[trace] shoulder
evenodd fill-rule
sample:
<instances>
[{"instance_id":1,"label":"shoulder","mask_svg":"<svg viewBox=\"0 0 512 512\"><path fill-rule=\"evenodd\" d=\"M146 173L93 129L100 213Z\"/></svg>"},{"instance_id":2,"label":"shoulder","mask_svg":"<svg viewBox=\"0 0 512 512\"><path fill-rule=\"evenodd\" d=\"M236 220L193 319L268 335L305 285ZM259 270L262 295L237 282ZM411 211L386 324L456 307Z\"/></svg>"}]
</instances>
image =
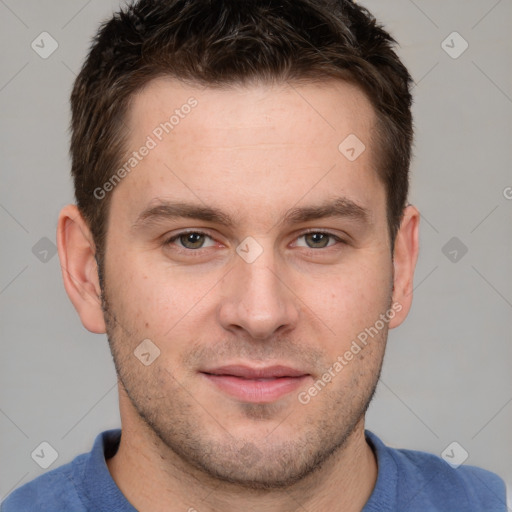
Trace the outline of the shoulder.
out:
<instances>
[{"instance_id":1,"label":"shoulder","mask_svg":"<svg viewBox=\"0 0 512 512\"><path fill-rule=\"evenodd\" d=\"M0 512L19 512L38 511L42 512L60 510L65 510L71 512L81 512L87 510L81 503L80 497L74 484L74 476L81 468L85 461L86 455L80 455L71 462L58 468L45 473L12 492L2 504L0 508Z\"/></svg>"},{"instance_id":2,"label":"shoulder","mask_svg":"<svg viewBox=\"0 0 512 512\"><path fill-rule=\"evenodd\" d=\"M411 450L392 450L391 454L399 466L403 481L402 490L403 494L410 497L411 501L428 501L440 507L448 507L444 510L464 510L468 511L505 512L506 506L505 485L502 479L492 472L471 465L462 465L456 468L452 467L440 457L428 453ZM415 496L407 492L407 488L416 490Z\"/></svg>"},{"instance_id":3,"label":"shoulder","mask_svg":"<svg viewBox=\"0 0 512 512\"><path fill-rule=\"evenodd\" d=\"M0 507L0 512L48 512L52 511L81 512L88 510L133 510L126 501L110 476L105 459L116 451L119 443L121 431L117 429L103 432L97 436L91 451L78 456L71 462L48 472L38 477L12 492Z\"/></svg>"},{"instance_id":4,"label":"shoulder","mask_svg":"<svg viewBox=\"0 0 512 512\"><path fill-rule=\"evenodd\" d=\"M388 468L388 473L394 473L396 481L396 500L404 510L447 510L471 512L507 512L505 484L501 478L492 472L477 467L466 465L461 465L455 468L436 455L416 450L398 449L387 447L373 434L367 431L367 438L374 447L379 465Z\"/></svg>"}]
</instances>

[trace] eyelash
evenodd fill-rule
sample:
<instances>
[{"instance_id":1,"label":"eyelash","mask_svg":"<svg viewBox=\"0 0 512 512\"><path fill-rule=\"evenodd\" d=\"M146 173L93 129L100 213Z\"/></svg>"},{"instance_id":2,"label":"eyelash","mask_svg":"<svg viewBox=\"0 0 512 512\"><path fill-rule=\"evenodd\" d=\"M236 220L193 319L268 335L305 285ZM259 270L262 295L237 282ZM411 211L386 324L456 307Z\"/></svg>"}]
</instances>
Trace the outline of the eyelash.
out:
<instances>
[{"instance_id":1,"label":"eyelash","mask_svg":"<svg viewBox=\"0 0 512 512\"><path fill-rule=\"evenodd\" d=\"M308 249L316 252L320 249L328 249L334 247L334 245L341 244L346 245L347 242L331 232L313 229L311 229L301 233L301 234L294 239L296 240L309 234L317 234L326 235L337 242L337 244L331 245L324 247L319 248L303 247L303 249ZM215 240L211 235L203 231L197 230L185 230L170 237L164 242L164 246L171 245L182 236L188 234L194 234L203 235L211 239L211 240ZM202 247L195 249L191 249L184 247L178 246L179 250L189 253L199 252L203 249L208 249Z\"/></svg>"}]
</instances>

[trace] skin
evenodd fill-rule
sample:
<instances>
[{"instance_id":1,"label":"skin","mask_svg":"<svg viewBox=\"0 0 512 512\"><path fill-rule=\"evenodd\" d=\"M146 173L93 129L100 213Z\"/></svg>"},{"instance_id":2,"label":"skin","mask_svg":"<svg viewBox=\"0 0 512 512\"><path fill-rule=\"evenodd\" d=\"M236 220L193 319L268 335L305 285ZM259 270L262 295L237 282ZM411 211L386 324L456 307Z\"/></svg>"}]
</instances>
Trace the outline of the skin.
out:
<instances>
[{"instance_id":1,"label":"skin","mask_svg":"<svg viewBox=\"0 0 512 512\"><path fill-rule=\"evenodd\" d=\"M379 158L371 142L376 113L358 87L342 82L301 85L252 85L218 89L194 87L160 77L134 97L127 121L131 129L127 146L135 151L155 128L193 95L199 103L112 191L105 260L103 296L100 287L91 232L73 204L62 209L58 229L58 247L67 292L88 331L108 334L119 378L120 407L123 433L119 451L108 463L110 473L129 501L139 510L262 511L331 510L360 511L371 494L378 474L375 458L364 437L364 414L377 384L389 328L397 327L405 318L411 305L413 275L417 257L419 212L407 205L392 254L387 226L385 189L375 170ZM200 372L226 363L262 367L279 364L299 369L307 375L299 389L270 402L250 403L225 394ZM374 324L394 304L401 310L305 405L298 400L298 392L308 390L350 347L357 335ZM232 226L213 220L162 216L141 221L141 213L167 200L216 209L232 219ZM339 198L356 204L367 213L364 219L350 215L284 220L290 210L329 204ZM367 149L352 163L337 148L349 134L356 134ZM151 339L161 354L147 367L133 353L143 339ZM263 251L251 264L240 257L235 248L250 235ZM206 233L200 249L183 247L183 237L166 244L169 238L188 229ZM306 230L331 233L334 237L304 236Z\"/></svg>"}]
</instances>

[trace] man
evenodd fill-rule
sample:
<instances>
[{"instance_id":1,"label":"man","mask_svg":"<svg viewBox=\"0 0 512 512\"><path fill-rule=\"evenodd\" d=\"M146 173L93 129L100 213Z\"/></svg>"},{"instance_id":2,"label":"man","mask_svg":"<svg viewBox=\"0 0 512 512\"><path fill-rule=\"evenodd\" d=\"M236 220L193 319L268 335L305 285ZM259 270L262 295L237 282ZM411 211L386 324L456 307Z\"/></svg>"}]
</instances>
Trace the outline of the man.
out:
<instances>
[{"instance_id":1,"label":"man","mask_svg":"<svg viewBox=\"0 0 512 512\"><path fill-rule=\"evenodd\" d=\"M122 430L102 433L90 452L22 487L6 500L3 510L229 511L254 510L283 511L506 511L504 483L494 474L467 465L454 470L438 456L389 448L364 428L364 418L378 381L389 329L403 322L411 306L413 277L418 251L418 211L406 202L412 138L410 76L394 52L393 41L365 9L347 0L222 0L145 0L123 10L101 27L72 93L72 167L77 203L63 208L58 223L58 245L66 290L88 331L107 334L118 374Z\"/></svg>"}]
</instances>

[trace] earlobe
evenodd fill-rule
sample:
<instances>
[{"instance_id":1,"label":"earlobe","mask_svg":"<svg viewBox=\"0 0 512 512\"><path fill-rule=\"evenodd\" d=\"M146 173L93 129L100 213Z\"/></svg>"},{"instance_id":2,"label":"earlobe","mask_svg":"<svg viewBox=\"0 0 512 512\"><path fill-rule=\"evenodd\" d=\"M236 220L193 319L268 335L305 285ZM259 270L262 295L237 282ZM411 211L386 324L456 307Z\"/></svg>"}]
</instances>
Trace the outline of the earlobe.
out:
<instances>
[{"instance_id":1,"label":"earlobe","mask_svg":"<svg viewBox=\"0 0 512 512\"><path fill-rule=\"evenodd\" d=\"M389 324L390 329L396 327L404 321L411 307L413 294L413 278L419 250L419 222L420 216L418 211L413 205L408 205L405 209L400 227L395 240L393 262L394 269L393 286L393 301L394 309L398 312Z\"/></svg>"},{"instance_id":2,"label":"earlobe","mask_svg":"<svg viewBox=\"0 0 512 512\"><path fill-rule=\"evenodd\" d=\"M103 312L101 306L101 291L95 254L95 246L91 232L76 205L68 205L61 210L59 217L57 231L57 240L58 250L64 284L67 293L70 299L78 313L85 328L94 333L106 333Z\"/></svg>"}]
</instances>

